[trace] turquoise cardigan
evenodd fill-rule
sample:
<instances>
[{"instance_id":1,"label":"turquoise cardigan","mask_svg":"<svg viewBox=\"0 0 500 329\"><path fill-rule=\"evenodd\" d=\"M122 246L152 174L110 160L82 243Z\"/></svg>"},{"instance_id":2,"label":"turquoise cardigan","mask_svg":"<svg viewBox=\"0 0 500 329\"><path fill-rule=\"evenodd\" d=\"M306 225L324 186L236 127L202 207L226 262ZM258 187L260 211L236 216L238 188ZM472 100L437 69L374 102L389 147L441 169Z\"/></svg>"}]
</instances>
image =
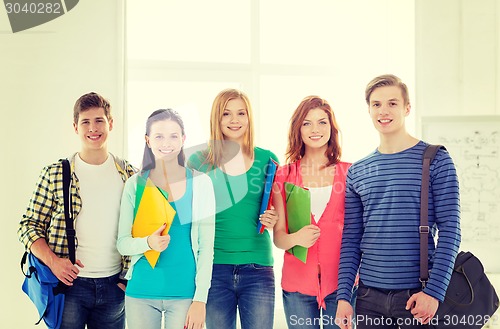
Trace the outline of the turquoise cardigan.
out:
<instances>
[{"instance_id":1,"label":"turquoise cardigan","mask_svg":"<svg viewBox=\"0 0 500 329\"><path fill-rule=\"evenodd\" d=\"M215 227L215 200L213 188L210 178L206 175L197 171L193 171L193 197L191 239L193 252L196 262L196 277L195 281L196 287L195 294L193 300L206 303L212 275L213 254ZM144 252L150 249L147 242L147 237L139 238L132 237L132 226L134 219L134 211L137 182L137 178L139 174L135 174L126 181L122 196L118 231L117 248L122 255L132 256L131 265L125 277L127 279L131 279L135 263L142 257Z\"/></svg>"}]
</instances>

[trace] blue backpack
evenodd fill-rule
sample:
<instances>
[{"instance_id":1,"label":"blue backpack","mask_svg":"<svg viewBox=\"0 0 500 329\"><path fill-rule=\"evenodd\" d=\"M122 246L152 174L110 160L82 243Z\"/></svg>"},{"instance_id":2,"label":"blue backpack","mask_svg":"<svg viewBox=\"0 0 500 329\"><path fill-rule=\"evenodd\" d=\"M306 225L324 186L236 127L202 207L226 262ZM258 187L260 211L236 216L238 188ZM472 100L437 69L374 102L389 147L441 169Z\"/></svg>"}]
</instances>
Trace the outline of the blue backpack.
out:
<instances>
[{"instance_id":1,"label":"blue backpack","mask_svg":"<svg viewBox=\"0 0 500 329\"><path fill-rule=\"evenodd\" d=\"M59 329L61 325L64 306L65 292L69 287L61 282L44 263L31 253L25 252L21 260L21 269L25 277L22 288L37 308L40 318L36 324L37 326L43 320L49 329ZM71 176L69 160L62 160L63 172L63 185L64 207L67 239L68 241L69 257L72 263L75 264L75 231L73 227L73 221L69 209L69 192ZM27 272L23 269L27 261L28 267Z\"/></svg>"},{"instance_id":2,"label":"blue backpack","mask_svg":"<svg viewBox=\"0 0 500 329\"><path fill-rule=\"evenodd\" d=\"M27 259L28 267L28 272L23 274L26 276L21 289L25 292L35 305L38 311L40 318L36 324L40 324L42 318L49 329L58 329L61 325L65 297L64 292L64 286L52 272L49 267L42 263L37 257L30 253L25 252L20 265L23 266Z\"/></svg>"}]
</instances>

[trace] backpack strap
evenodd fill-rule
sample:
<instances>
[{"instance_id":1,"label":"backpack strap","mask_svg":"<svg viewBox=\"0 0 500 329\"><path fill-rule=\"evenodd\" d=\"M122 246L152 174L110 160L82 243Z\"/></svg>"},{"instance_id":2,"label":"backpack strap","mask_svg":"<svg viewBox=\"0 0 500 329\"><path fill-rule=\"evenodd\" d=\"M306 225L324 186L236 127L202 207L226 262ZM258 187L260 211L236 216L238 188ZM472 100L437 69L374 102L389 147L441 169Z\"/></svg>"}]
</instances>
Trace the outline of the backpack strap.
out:
<instances>
[{"instance_id":1,"label":"backpack strap","mask_svg":"<svg viewBox=\"0 0 500 329\"><path fill-rule=\"evenodd\" d=\"M428 236L430 232L430 228L428 222L428 204L430 180L430 165L440 148L446 149L441 145L428 145L425 150L423 156L423 158L421 188L420 222L419 230L420 242L420 281L422 284L422 288L425 288L426 283L428 280Z\"/></svg>"},{"instance_id":2,"label":"backpack strap","mask_svg":"<svg viewBox=\"0 0 500 329\"><path fill-rule=\"evenodd\" d=\"M70 163L68 159L62 159L63 179L63 195L64 209L66 229L65 228L67 239L68 245L69 257L70 261L74 264L76 263L76 251L75 240L76 232L74 228L74 224L72 216L72 212L70 211L71 199L70 188L71 184L71 168ZM58 285L52 289L55 296L60 293L63 293L67 290L68 286L63 283L64 282L59 281Z\"/></svg>"},{"instance_id":3,"label":"backpack strap","mask_svg":"<svg viewBox=\"0 0 500 329\"><path fill-rule=\"evenodd\" d=\"M69 256L70 260L74 265L76 261L75 238L76 234L73 221L72 215L70 209L70 201L71 196L70 193L71 171L69 160L67 159L62 160L63 172L63 193L64 209L66 228L66 232L68 244Z\"/></svg>"},{"instance_id":4,"label":"backpack strap","mask_svg":"<svg viewBox=\"0 0 500 329\"><path fill-rule=\"evenodd\" d=\"M25 263L26 264L29 253L26 251L25 251L21 259L20 265L23 275L27 278L31 278L34 272L36 276L36 271L35 267L31 266L29 266L27 272L24 268Z\"/></svg>"}]
</instances>

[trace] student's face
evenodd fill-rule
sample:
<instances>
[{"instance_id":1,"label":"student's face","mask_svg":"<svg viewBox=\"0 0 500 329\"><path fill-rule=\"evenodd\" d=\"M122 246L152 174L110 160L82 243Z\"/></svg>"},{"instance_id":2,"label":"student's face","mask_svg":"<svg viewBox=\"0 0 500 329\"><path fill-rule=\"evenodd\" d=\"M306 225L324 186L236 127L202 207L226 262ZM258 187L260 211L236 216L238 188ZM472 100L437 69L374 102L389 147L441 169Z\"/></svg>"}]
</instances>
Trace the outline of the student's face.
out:
<instances>
[{"instance_id":1,"label":"student's face","mask_svg":"<svg viewBox=\"0 0 500 329\"><path fill-rule=\"evenodd\" d=\"M180 152L185 140L185 136L183 136L181 128L177 122L170 120L162 120L152 123L150 130L149 136L145 136L146 142L151 149L156 160L173 160L177 161L177 157Z\"/></svg>"},{"instance_id":2,"label":"student's face","mask_svg":"<svg viewBox=\"0 0 500 329\"><path fill-rule=\"evenodd\" d=\"M90 108L89 110L83 111L79 114L78 123L74 123L74 130L80 137L84 149L96 150L104 148L106 145L107 137L113 126L113 121L112 119L108 121L103 108Z\"/></svg>"},{"instance_id":3,"label":"student's face","mask_svg":"<svg viewBox=\"0 0 500 329\"><path fill-rule=\"evenodd\" d=\"M398 86L384 86L376 89L371 93L369 104L369 113L372 119L373 124L378 131L383 134L388 134L397 133L405 130L405 117L409 115L410 111L410 104L406 105L405 106L401 90Z\"/></svg>"},{"instance_id":4,"label":"student's face","mask_svg":"<svg viewBox=\"0 0 500 329\"><path fill-rule=\"evenodd\" d=\"M302 140L305 145L307 151L308 148L318 148L327 147L331 134L331 127L328 116L325 111L319 108L309 110L302 124L300 131Z\"/></svg>"},{"instance_id":5,"label":"student's face","mask_svg":"<svg viewBox=\"0 0 500 329\"><path fill-rule=\"evenodd\" d=\"M225 140L229 140L237 142L242 142L248 129L249 121L246 106L243 100L238 98L239 99L233 99L228 102L224 110L220 124L221 130Z\"/></svg>"}]
</instances>

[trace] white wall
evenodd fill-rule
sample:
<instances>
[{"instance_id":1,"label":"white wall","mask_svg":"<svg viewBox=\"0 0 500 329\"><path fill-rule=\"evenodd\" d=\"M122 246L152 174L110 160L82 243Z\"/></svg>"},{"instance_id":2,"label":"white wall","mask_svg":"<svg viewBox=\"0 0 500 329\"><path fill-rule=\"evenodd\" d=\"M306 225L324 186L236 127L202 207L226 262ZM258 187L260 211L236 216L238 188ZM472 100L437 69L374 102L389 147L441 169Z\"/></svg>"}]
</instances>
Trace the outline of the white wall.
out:
<instances>
[{"instance_id":1,"label":"white wall","mask_svg":"<svg viewBox=\"0 0 500 329\"><path fill-rule=\"evenodd\" d=\"M500 115L500 7L497 0L463 1L447 0L441 1L423 0L416 2L416 28L417 34L416 43L417 111L419 118L436 116L445 117L486 116ZM500 266L496 252L500 247L500 232L495 232L497 238L490 241L469 241L463 238L462 249L470 249L476 253L490 269L497 271ZM478 219L472 217L470 212L462 211L462 228L469 221ZM468 196L464 190L462 194L462 205ZM467 237L468 232L463 230L463 236Z\"/></svg>"},{"instance_id":2,"label":"white wall","mask_svg":"<svg viewBox=\"0 0 500 329\"><path fill-rule=\"evenodd\" d=\"M462 1L450 0L434 1L430 0L415 1L416 7L416 63L418 116L450 116L481 115L500 115L500 4L495 0Z\"/></svg>"},{"instance_id":3,"label":"white wall","mask_svg":"<svg viewBox=\"0 0 500 329\"><path fill-rule=\"evenodd\" d=\"M100 93L109 99L113 107L115 126L110 138L110 150L121 155L123 148L123 105L122 14L122 0L86 0L80 2L73 10L53 21L29 30L12 34L5 10L0 9L0 105L3 130L1 145L2 160L0 166L3 177L0 199L2 212L2 228L0 232L0 244L3 256L0 277L2 296L0 300L0 328L35 328L34 323L37 319L35 308L21 291L22 278L19 265L23 249L16 236L18 224L34 188L36 180L42 167L79 149L79 141L72 129L72 108L77 98L83 94L92 91Z\"/></svg>"}]
</instances>

